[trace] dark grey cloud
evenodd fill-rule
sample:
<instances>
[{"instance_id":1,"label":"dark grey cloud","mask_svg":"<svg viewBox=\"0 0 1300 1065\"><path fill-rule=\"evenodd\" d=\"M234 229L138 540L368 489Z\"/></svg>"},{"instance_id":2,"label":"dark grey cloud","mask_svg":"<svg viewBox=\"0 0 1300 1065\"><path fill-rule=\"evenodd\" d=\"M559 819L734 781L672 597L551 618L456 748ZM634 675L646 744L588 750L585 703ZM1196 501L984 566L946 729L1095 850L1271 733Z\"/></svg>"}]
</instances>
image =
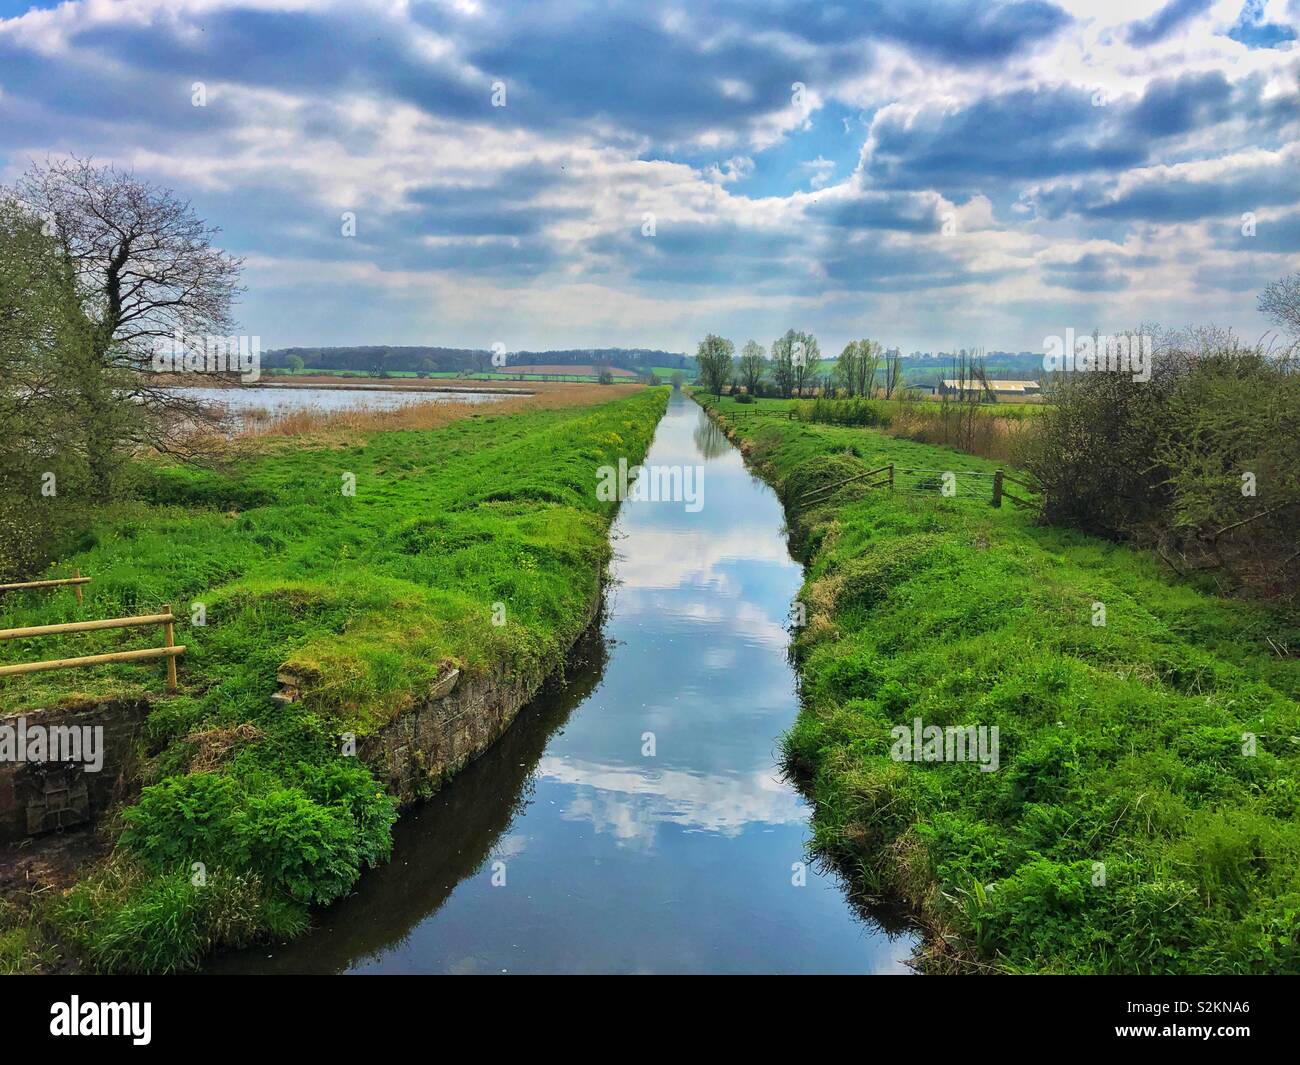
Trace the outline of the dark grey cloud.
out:
<instances>
[{"instance_id":1,"label":"dark grey cloud","mask_svg":"<svg viewBox=\"0 0 1300 1065\"><path fill-rule=\"evenodd\" d=\"M1192 19L1206 11L1212 6L1213 0L1171 0L1149 18L1130 24L1126 35L1129 43L1138 46L1151 45L1165 39L1181 28Z\"/></svg>"},{"instance_id":2,"label":"dark grey cloud","mask_svg":"<svg viewBox=\"0 0 1300 1065\"><path fill-rule=\"evenodd\" d=\"M955 253L918 243L886 244L868 239L834 242L822 253L821 262L827 278L836 286L872 292L896 292L921 291L996 281L1018 272L1011 269L975 270Z\"/></svg>"},{"instance_id":3,"label":"dark grey cloud","mask_svg":"<svg viewBox=\"0 0 1300 1065\"><path fill-rule=\"evenodd\" d=\"M1273 219L1257 219L1254 226L1254 233L1247 235L1240 224L1223 224L1213 228L1212 237L1217 247L1249 253L1300 254L1300 209Z\"/></svg>"},{"instance_id":4,"label":"dark grey cloud","mask_svg":"<svg viewBox=\"0 0 1300 1065\"><path fill-rule=\"evenodd\" d=\"M1133 258L1122 254L1108 255L1093 252L1082 255L1071 261L1044 264L1043 278L1046 284L1081 292L1102 292L1123 290L1129 283L1129 277L1120 266L1134 265Z\"/></svg>"},{"instance_id":5,"label":"dark grey cloud","mask_svg":"<svg viewBox=\"0 0 1300 1065\"><path fill-rule=\"evenodd\" d=\"M1124 170L1163 160L1164 140L1200 133L1231 122L1232 130L1223 140L1245 147L1287 143L1300 127L1300 94L1294 92L1264 96L1266 79L1258 74L1233 83L1220 71L1186 73L1152 80L1139 98L1096 106L1091 90L1072 86L1020 90L983 97L964 107L939 111L933 107L914 117L901 112L880 114L872 127L875 144L864 173L875 188L934 189L948 196L968 192L995 190L1005 183Z\"/></svg>"},{"instance_id":6,"label":"dark grey cloud","mask_svg":"<svg viewBox=\"0 0 1300 1065\"><path fill-rule=\"evenodd\" d=\"M1236 123L1236 140L1243 142L1286 137L1288 127L1300 126L1300 81L1292 91L1265 96L1266 78L1254 74L1233 83L1220 71L1198 71L1154 80L1148 83L1141 98L1134 104L1119 111L1124 127L1133 134L1154 138L1172 137L1209 129L1226 122Z\"/></svg>"},{"instance_id":7,"label":"dark grey cloud","mask_svg":"<svg viewBox=\"0 0 1300 1065\"><path fill-rule=\"evenodd\" d=\"M1096 220L1154 224L1185 223L1216 216L1236 217L1245 212L1300 201L1300 189L1286 161L1275 164L1243 168L1219 178L1199 177L1189 174L1152 174L1123 188L1112 179L1100 179L1037 190L1033 201L1041 216L1050 219L1073 217Z\"/></svg>"},{"instance_id":8,"label":"dark grey cloud","mask_svg":"<svg viewBox=\"0 0 1300 1065\"><path fill-rule=\"evenodd\" d=\"M854 230L879 230L916 233L934 233L940 230L942 223L936 197L930 194L896 192L881 194L859 194L849 199L835 198L811 202L806 210L807 216L833 227Z\"/></svg>"},{"instance_id":9,"label":"dark grey cloud","mask_svg":"<svg viewBox=\"0 0 1300 1065\"><path fill-rule=\"evenodd\" d=\"M755 229L730 222L686 222L660 221L653 237L643 236L639 225L592 239L583 246L585 251L605 260L605 269L612 273L626 272L636 281L672 284L729 286L734 284L786 288L793 275L807 274L807 245L796 232Z\"/></svg>"},{"instance_id":10,"label":"dark grey cloud","mask_svg":"<svg viewBox=\"0 0 1300 1065\"><path fill-rule=\"evenodd\" d=\"M1147 157L1147 147L1115 129L1106 108L1093 106L1092 93L1082 88L1062 87L1035 91L1024 89L983 98L966 107L939 113L932 109L912 120L900 113L879 116L872 128L876 143L865 171L876 187L938 190L944 193L978 190L991 182L1034 179L1099 170L1116 170L1138 165Z\"/></svg>"},{"instance_id":11,"label":"dark grey cloud","mask_svg":"<svg viewBox=\"0 0 1300 1065\"><path fill-rule=\"evenodd\" d=\"M1004 59L1050 39L1071 22L1070 16L1055 4L1038 0L1019 0L1007 3L994 0L936 0L920 10L914 0L880 0L870 3L815 5L792 0L724 4L723 11L753 27L771 27L814 44L860 44L874 40L886 40L957 65L976 65Z\"/></svg>"}]
</instances>

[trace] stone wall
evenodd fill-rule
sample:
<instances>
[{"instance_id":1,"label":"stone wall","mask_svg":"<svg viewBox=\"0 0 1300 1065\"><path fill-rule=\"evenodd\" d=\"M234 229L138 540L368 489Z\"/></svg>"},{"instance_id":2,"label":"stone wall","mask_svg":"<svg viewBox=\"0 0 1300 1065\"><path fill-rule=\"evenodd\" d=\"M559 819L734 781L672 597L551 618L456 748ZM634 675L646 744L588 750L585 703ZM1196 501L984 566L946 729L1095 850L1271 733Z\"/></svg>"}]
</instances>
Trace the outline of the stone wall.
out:
<instances>
[{"instance_id":1,"label":"stone wall","mask_svg":"<svg viewBox=\"0 0 1300 1065\"><path fill-rule=\"evenodd\" d=\"M0 760L0 844L56 830L95 822L137 789L136 738L150 708L147 698L86 703L64 708L33 711L0 719L0 727L8 726L18 731L20 717L25 719L27 729L40 725L48 731L56 727L102 727L102 765L98 771L90 772L84 764L52 761L38 762Z\"/></svg>"},{"instance_id":2,"label":"stone wall","mask_svg":"<svg viewBox=\"0 0 1300 1065\"><path fill-rule=\"evenodd\" d=\"M542 676L510 676L500 669L483 676L457 676L452 684L439 683L430 696L374 733L357 739L357 753L403 807L432 794L506 732L521 708L533 698L546 678ZM600 611L599 596L588 613L586 624L590 625Z\"/></svg>"}]
</instances>

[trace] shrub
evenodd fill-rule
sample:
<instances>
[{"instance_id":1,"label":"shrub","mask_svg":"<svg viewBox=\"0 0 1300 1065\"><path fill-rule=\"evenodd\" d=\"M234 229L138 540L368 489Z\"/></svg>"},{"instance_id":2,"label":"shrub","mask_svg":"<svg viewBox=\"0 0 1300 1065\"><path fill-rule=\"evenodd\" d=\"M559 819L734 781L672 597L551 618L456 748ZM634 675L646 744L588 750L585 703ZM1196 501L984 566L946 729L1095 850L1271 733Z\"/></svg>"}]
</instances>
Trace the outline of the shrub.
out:
<instances>
[{"instance_id":1,"label":"shrub","mask_svg":"<svg viewBox=\"0 0 1300 1065\"><path fill-rule=\"evenodd\" d=\"M1055 405L1045 410L1025 450L1025 462L1047 491L1046 519L1113 538L1128 537L1157 546L1178 569L1221 568L1238 583L1260 594L1294 598L1300 585L1300 369L1293 354L1274 355L1241 345L1228 333L1208 329L1197 333L1163 336L1155 352L1150 382L1135 381L1129 373L1100 372L1071 374L1054 395Z\"/></svg>"}]
</instances>

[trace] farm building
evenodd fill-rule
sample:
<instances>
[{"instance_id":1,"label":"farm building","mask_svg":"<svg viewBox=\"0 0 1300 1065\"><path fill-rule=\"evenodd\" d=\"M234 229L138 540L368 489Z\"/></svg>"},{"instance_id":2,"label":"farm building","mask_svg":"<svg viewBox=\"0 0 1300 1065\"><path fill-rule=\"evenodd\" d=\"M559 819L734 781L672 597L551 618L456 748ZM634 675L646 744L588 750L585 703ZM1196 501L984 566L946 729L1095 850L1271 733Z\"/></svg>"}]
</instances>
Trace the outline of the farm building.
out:
<instances>
[{"instance_id":1,"label":"farm building","mask_svg":"<svg viewBox=\"0 0 1300 1065\"><path fill-rule=\"evenodd\" d=\"M1040 382L1030 380L998 380L988 379L987 388L995 399L1021 399L1042 394ZM984 395L984 386L980 382L971 380L943 379L935 389L935 394L957 397Z\"/></svg>"}]
</instances>

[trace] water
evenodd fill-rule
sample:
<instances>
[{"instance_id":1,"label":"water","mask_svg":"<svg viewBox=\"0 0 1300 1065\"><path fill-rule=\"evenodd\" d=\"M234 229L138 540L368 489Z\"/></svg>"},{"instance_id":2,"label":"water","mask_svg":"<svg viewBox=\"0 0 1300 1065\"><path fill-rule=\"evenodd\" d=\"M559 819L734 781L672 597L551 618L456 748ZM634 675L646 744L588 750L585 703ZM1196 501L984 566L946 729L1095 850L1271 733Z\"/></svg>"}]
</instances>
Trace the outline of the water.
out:
<instances>
[{"instance_id":1,"label":"water","mask_svg":"<svg viewBox=\"0 0 1300 1065\"><path fill-rule=\"evenodd\" d=\"M241 411L264 410L274 416L308 409L330 412L364 406L374 409L394 409L414 404L451 401L469 403L487 403L511 397L499 394L468 392L399 391L392 389L342 389L267 387L250 386L238 388L210 388L184 387L174 391L190 398L224 406L237 416Z\"/></svg>"},{"instance_id":2,"label":"water","mask_svg":"<svg viewBox=\"0 0 1300 1065\"><path fill-rule=\"evenodd\" d=\"M363 877L352 896L318 916L315 930L299 941L222 958L212 968L229 972L512 973L537 972L903 972L915 940L907 932L891 936L852 907L835 877L808 866L806 886L794 886L795 864L806 861L809 809L777 766L779 738L797 714L795 678L787 659L787 617L802 575L785 548L782 509L772 491L745 470L740 455L695 404L675 394L646 461L658 465L704 465L704 507L690 514L681 503L626 503L613 530L616 559L604 625L584 639L566 688L549 691L521 714L504 737L432 800L410 812L396 827L393 861ZM642 754L652 732L655 756Z\"/></svg>"}]
</instances>

